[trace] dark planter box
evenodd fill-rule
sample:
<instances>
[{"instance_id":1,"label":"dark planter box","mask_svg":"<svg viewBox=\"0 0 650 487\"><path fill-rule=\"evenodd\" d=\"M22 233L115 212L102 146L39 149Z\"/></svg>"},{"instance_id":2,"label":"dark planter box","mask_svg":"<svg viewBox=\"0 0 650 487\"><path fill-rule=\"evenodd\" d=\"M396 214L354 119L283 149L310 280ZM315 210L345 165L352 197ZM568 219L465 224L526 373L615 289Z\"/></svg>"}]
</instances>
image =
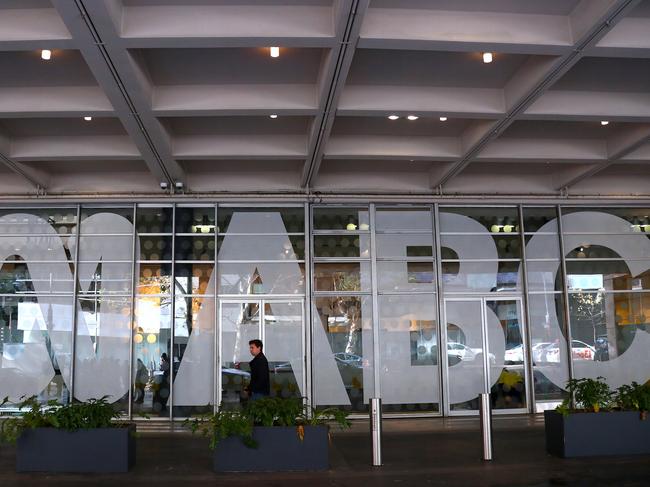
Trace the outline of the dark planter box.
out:
<instances>
[{"instance_id":1,"label":"dark planter box","mask_svg":"<svg viewBox=\"0 0 650 487\"><path fill-rule=\"evenodd\" d=\"M127 427L89 429L73 431L51 428L26 429L17 440L17 451L16 472L89 472L93 473L116 472L127 472L135 463L135 424Z\"/></svg>"},{"instance_id":2,"label":"dark planter box","mask_svg":"<svg viewBox=\"0 0 650 487\"><path fill-rule=\"evenodd\" d=\"M650 418L642 420L639 412L623 412L573 413L565 417L554 411L545 411L545 424L546 446L547 453L564 458L590 456L650 454Z\"/></svg>"},{"instance_id":3,"label":"dark planter box","mask_svg":"<svg viewBox=\"0 0 650 487\"><path fill-rule=\"evenodd\" d=\"M218 472L239 472L328 470L329 466L328 446L328 426L305 426L305 432L303 442L299 439L296 427L255 427L253 435L258 444L258 448L252 449L245 446L239 437L230 437L219 442L213 454L214 470Z\"/></svg>"}]
</instances>

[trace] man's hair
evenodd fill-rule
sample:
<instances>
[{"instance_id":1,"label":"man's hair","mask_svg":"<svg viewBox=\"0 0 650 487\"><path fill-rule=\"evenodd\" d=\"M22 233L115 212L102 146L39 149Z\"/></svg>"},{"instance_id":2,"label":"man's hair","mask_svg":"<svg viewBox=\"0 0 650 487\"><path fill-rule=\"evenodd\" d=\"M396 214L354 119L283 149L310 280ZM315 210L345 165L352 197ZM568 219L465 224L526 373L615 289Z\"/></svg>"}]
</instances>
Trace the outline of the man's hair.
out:
<instances>
[{"instance_id":1,"label":"man's hair","mask_svg":"<svg viewBox=\"0 0 650 487\"><path fill-rule=\"evenodd\" d=\"M249 345L254 345L258 348L263 349L263 343L261 340L257 339L254 339L249 341Z\"/></svg>"}]
</instances>

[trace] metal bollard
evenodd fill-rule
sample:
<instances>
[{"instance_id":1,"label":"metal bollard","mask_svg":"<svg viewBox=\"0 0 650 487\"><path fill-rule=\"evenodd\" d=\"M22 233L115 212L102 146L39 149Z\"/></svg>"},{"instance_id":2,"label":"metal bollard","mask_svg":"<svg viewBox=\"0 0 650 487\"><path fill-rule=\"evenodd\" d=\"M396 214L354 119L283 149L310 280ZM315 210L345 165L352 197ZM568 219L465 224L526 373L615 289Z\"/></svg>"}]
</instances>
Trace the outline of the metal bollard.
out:
<instances>
[{"instance_id":1,"label":"metal bollard","mask_svg":"<svg viewBox=\"0 0 650 487\"><path fill-rule=\"evenodd\" d=\"M370 398L370 416L372 440L372 466L382 466L381 435L382 437L382 423L381 402L381 398Z\"/></svg>"},{"instance_id":2,"label":"metal bollard","mask_svg":"<svg viewBox=\"0 0 650 487\"><path fill-rule=\"evenodd\" d=\"M486 393L480 393L479 398L480 402L479 406L480 410L480 421L482 436L482 450L483 460L492 460L492 414L490 400L490 394Z\"/></svg>"}]
</instances>

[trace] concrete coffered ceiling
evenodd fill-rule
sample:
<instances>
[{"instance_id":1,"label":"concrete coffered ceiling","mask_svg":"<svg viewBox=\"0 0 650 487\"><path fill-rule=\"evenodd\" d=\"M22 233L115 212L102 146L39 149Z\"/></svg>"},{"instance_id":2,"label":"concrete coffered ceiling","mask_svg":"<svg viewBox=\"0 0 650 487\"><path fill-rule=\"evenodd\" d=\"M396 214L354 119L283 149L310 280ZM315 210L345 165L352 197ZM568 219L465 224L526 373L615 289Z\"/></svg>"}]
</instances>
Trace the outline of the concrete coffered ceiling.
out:
<instances>
[{"instance_id":1,"label":"concrete coffered ceiling","mask_svg":"<svg viewBox=\"0 0 650 487\"><path fill-rule=\"evenodd\" d=\"M0 195L14 197L38 195L135 195L257 193L303 194L307 193L536 196L645 197L650 196L650 0L0 0ZM269 46L280 46L280 57L270 57ZM51 60L40 59L42 48L53 51ZM492 63L482 62L485 51L494 54Z\"/></svg>"}]
</instances>

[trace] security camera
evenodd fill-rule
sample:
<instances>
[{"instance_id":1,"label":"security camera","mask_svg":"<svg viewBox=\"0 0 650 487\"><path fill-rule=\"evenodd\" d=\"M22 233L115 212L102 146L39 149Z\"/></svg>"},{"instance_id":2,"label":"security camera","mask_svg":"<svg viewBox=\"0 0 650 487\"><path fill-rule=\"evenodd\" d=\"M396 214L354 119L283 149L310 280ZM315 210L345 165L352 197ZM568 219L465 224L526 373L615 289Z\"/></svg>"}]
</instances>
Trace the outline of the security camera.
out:
<instances>
[{"instance_id":1,"label":"security camera","mask_svg":"<svg viewBox=\"0 0 650 487\"><path fill-rule=\"evenodd\" d=\"M168 187L168 183L164 181L161 181L160 183L160 187L162 190L166 190Z\"/></svg>"},{"instance_id":2,"label":"security camera","mask_svg":"<svg viewBox=\"0 0 650 487\"><path fill-rule=\"evenodd\" d=\"M175 184L176 189L181 190L183 189L184 185L185 184L181 181L176 181Z\"/></svg>"}]
</instances>

